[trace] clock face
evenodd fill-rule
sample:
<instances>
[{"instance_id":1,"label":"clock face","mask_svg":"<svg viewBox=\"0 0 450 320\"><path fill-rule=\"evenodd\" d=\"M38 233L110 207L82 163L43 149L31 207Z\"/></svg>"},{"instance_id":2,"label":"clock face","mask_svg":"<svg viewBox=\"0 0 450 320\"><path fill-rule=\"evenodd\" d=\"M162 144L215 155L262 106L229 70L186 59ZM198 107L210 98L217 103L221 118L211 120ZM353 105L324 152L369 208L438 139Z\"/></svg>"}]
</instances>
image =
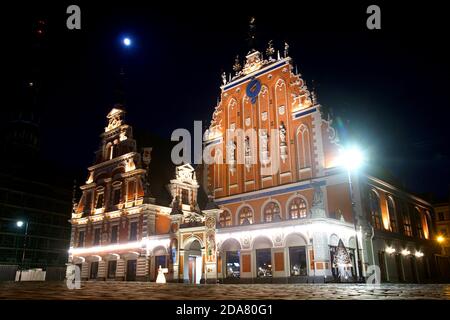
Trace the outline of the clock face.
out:
<instances>
[{"instance_id":1,"label":"clock face","mask_svg":"<svg viewBox=\"0 0 450 320\"><path fill-rule=\"evenodd\" d=\"M246 93L247 95L250 99L253 105L256 101L256 99L261 89L261 85L260 81L256 79L252 79L248 84L246 89Z\"/></svg>"}]
</instances>

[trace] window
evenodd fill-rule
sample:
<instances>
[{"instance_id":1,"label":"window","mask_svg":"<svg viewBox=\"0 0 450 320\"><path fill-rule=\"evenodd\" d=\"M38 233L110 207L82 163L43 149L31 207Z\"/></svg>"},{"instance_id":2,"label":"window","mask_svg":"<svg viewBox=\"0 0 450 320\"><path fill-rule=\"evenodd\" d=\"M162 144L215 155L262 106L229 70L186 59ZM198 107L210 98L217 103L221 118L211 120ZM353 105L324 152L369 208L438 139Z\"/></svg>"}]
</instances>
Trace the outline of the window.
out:
<instances>
[{"instance_id":1,"label":"window","mask_svg":"<svg viewBox=\"0 0 450 320\"><path fill-rule=\"evenodd\" d=\"M96 208L98 209L103 207L104 195L103 193L99 193L97 197L97 199Z\"/></svg>"},{"instance_id":2,"label":"window","mask_svg":"<svg viewBox=\"0 0 450 320\"><path fill-rule=\"evenodd\" d=\"M239 224L241 225L245 225L252 224L253 222L253 213L250 207L246 206L242 208L239 213Z\"/></svg>"},{"instance_id":3,"label":"window","mask_svg":"<svg viewBox=\"0 0 450 320\"><path fill-rule=\"evenodd\" d=\"M232 225L232 219L231 214L230 212L225 210L225 211L222 212L219 217L219 223L221 227L233 226Z\"/></svg>"},{"instance_id":4,"label":"window","mask_svg":"<svg viewBox=\"0 0 450 320\"><path fill-rule=\"evenodd\" d=\"M115 278L117 266L117 261L115 260L112 260L108 261L108 272L107 277L110 278L108 279Z\"/></svg>"},{"instance_id":5,"label":"window","mask_svg":"<svg viewBox=\"0 0 450 320\"><path fill-rule=\"evenodd\" d=\"M264 220L265 222L280 221L281 219L280 212L280 208L277 203L273 202L271 202L267 204L264 210Z\"/></svg>"},{"instance_id":6,"label":"window","mask_svg":"<svg viewBox=\"0 0 450 320\"><path fill-rule=\"evenodd\" d=\"M137 239L137 231L138 223L136 222L131 222L130 227L130 241L136 241Z\"/></svg>"},{"instance_id":7,"label":"window","mask_svg":"<svg viewBox=\"0 0 450 320\"><path fill-rule=\"evenodd\" d=\"M408 236L412 237L412 229L410 216L408 210L408 209L404 204L403 209L403 214L402 212L403 221L403 230L405 235Z\"/></svg>"},{"instance_id":8,"label":"window","mask_svg":"<svg viewBox=\"0 0 450 320\"><path fill-rule=\"evenodd\" d=\"M134 180L130 180L128 183L128 197L127 197L129 201L133 200L135 196L135 182Z\"/></svg>"},{"instance_id":9,"label":"window","mask_svg":"<svg viewBox=\"0 0 450 320\"><path fill-rule=\"evenodd\" d=\"M370 215L372 226L376 229L382 230L380 229L382 228L381 221L381 213L378 195L374 192L376 191L371 190L369 196L369 201Z\"/></svg>"},{"instance_id":10,"label":"window","mask_svg":"<svg viewBox=\"0 0 450 320\"><path fill-rule=\"evenodd\" d=\"M423 227L422 222L422 216L420 210L417 208L416 207L414 211L415 213L415 219L417 232L417 236L421 239L425 238L424 237Z\"/></svg>"},{"instance_id":11,"label":"window","mask_svg":"<svg viewBox=\"0 0 450 320\"><path fill-rule=\"evenodd\" d=\"M299 165L299 169L307 168L311 167L311 154L310 141L309 132L308 128L304 125L301 125L298 130L297 133L297 148Z\"/></svg>"},{"instance_id":12,"label":"window","mask_svg":"<svg viewBox=\"0 0 450 320\"><path fill-rule=\"evenodd\" d=\"M295 247L290 247L289 249L290 271L290 275L293 276L306 276L307 274L306 252L305 247L303 246L297 246Z\"/></svg>"},{"instance_id":13,"label":"window","mask_svg":"<svg viewBox=\"0 0 450 320\"><path fill-rule=\"evenodd\" d=\"M445 220L444 213L445 212L440 212L438 213L439 221L444 221Z\"/></svg>"},{"instance_id":14,"label":"window","mask_svg":"<svg viewBox=\"0 0 450 320\"><path fill-rule=\"evenodd\" d=\"M78 247L84 247L85 235L85 231L80 231L78 237Z\"/></svg>"},{"instance_id":15,"label":"window","mask_svg":"<svg viewBox=\"0 0 450 320\"><path fill-rule=\"evenodd\" d=\"M88 213L91 211L91 191L87 191L86 193L86 197L84 206L84 210L87 214Z\"/></svg>"},{"instance_id":16,"label":"window","mask_svg":"<svg viewBox=\"0 0 450 320\"><path fill-rule=\"evenodd\" d=\"M119 188L117 188L113 190L113 205L118 205L120 203L121 197L121 189Z\"/></svg>"},{"instance_id":17,"label":"window","mask_svg":"<svg viewBox=\"0 0 450 320\"><path fill-rule=\"evenodd\" d=\"M100 243L101 228L95 228L94 231L94 240L93 244L95 245L99 245Z\"/></svg>"},{"instance_id":18,"label":"window","mask_svg":"<svg viewBox=\"0 0 450 320\"><path fill-rule=\"evenodd\" d=\"M398 227L396 215L394 199L390 196L388 196L387 203L389 216L390 222L390 227L392 232L398 232Z\"/></svg>"},{"instance_id":19,"label":"window","mask_svg":"<svg viewBox=\"0 0 450 320\"><path fill-rule=\"evenodd\" d=\"M91 262L90 271L90 279L95 279L97 278L98 270L98 264L100 263L96 262Z\"/></svg>"},{"instance_id":20,"label":"window","mask_svg":"<svg viewBox=\"0 0 450 320\"><path fill-rule=\"evenodd\" d=\"M256 252L256 258L257 276L263 278L268 277L272 277L272 273L271 254L271 249L269 248L267 249L257 249Z\"/></svg>"},{"instance_id":21,"label":"window","mask_svg":"<svg viewBox=\"0 0 450 320\"><path fill-rule=\"evenodd\" d=\"M307 214L307 208L306 203L302 198L298 197L292 200L289 206L289 213L290 219L293 219L306 218Z\"/></svg>"},{"instance_id":22,"label":"window","mask_svg":"<svg viewBox=\"0 0 450 320\"><path fill-rule=\"evenodd\" d=\"M182 204L190 204L189 197L189 190L185 189L182 189Z\"/></svg>"},{"instance_id":23,"label":"window","mask_svg":"<svg viewBox=\"0 0 450 320\"><path fill-rule=\"evenodd\" d=\"M238 251L227 251L226 254L226 277L229 278L240 278L240 252Z\"/></svg>"},{"instance_id":24,"label":"window","mask_svg":"<svg viewBox=\"0 0 450 320\"><path fill-rule=\"evenodd\" d=\"M118 225L116 225L111 227L111 243L117 243L118 241Z\"/></svg>"}]
</instances>

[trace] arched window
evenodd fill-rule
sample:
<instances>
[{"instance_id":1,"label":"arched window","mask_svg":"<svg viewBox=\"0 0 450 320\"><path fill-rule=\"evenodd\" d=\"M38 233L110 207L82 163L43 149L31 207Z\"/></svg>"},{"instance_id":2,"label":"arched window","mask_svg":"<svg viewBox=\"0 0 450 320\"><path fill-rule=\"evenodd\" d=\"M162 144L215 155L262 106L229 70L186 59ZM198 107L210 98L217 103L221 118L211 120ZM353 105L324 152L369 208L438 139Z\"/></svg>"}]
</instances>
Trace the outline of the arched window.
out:
<instances>
[{"instance_id":1,"label":"arched window","mask_svg":"<svg viewBox=\"0 0 450 320\"><path fill-rule=\"evenodd\" d=\"M382 228L381 221L381 213L379 200L378 196L375 192L375 191L371 190L369 195L369 199L370 215L372 226L376 229L382 230L380 229Z\"/></svg>"},{"instance_id":2,"label":"arched window","mask_svg":"<svg viewBox=\"0 0 450 320\"><path fill-rule=\"evenodd\" d=\"M264 222L281 221L280 208L278 204L274 202L271 202L267 204L264 209Z\"/></svg>"},{"instance_id":3,"label":"arched window","mask_svg":"<svg viewBox=\"0 0 450 320\"><path fill-rule=\"evenodd\" d=\"M239 211L239 224L242 225L248 225L253 223L253 213L250 207L246 206Z\"/></svg>"},{"instance_id":4,"label":"arched window","mask_svg":"<svg viewBox=\"0 0 450 320\"><path fill-rule=\"evenodd\" d=\"M221 227L233 226L232 225L232 220L231 213L228 211L226 210L222 212L219 217L219 223Z\"/></svg>"},{"instance_id":5,"label":"arched window","mask_svg":"<svg viewBox=\"0 0 450 320\"><path fill-rule=\"evenodd\" d=\"M392 196L388 196L387 199L387 204L390 222L390 226L391 232L398 232L398 226L394 200Z\"/></svg>"},{"instance_id":6,"label":"arched window","mask_svg":"<svg viewBox=\"0 0 450 320\"><path fill-rule=\"evenodd\" d=\"M289 209L289 215L290 219L293 219L306 218L307 214L307 207L306 203L302 198L298 197L296 197L290 202Z\"/></svg>"},{"instance_id":7,"label":"arched window","mask_svg":"<svg viewBox=\"0 0 450 320\"><path fill-rule=\"evenodd\" d=\"M299 169L307 168L311 167L311 156L310 137L308 128L304 125L301 125L297 131L297 145L298 159Z\"/></svg>"},{"instance_id":8,"label":"arched window","mask_svg":"<svg viewBox=\"0 0 450 320\"><path fill-rule=\"evenodd\" d=\"M412 232L411 219L409 213L408 205L404 203L402 205L402 211L403 227L403 231L406 236L412 237Z\"/></svg>"},{"instance_id":9,"label":"arched window","mask_svg":"<svg viewBox=\"0 0 450 320\"><path fill-rule=\"evenodd\" d=\"M416 226L417 232L417 236L421 239L425 238L424 237L423 227L422 222L422 215L420 211L416 206L414 211L415 213Z\"/></svg>"}]
</instances>

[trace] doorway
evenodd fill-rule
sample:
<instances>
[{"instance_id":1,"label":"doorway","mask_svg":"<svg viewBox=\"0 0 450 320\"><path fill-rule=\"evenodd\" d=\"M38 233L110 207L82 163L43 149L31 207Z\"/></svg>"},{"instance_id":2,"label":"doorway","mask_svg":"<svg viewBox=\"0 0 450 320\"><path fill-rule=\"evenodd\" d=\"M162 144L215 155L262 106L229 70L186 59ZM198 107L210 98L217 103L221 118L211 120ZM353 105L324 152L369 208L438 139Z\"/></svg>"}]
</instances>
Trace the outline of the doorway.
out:
<instances>
[{"instance_id":1,"label":"doorway","mask_svg":"<svg viewBox=\"0 0 450 320\"><path fill-rule=\"evenodd\" d=\"M201 280L202 276L202 268L203 270L202 257L201 245L198 240L194 240L191 242L186 244L184 252L184 273L183 271L184 277L184 281L193 284L199 284Z\"/></svg>"},{"instance_id":2,"label":"doorway","mask_svg":"<svg viewBox=\"0 0 450 320\"><path fill-rule=\"evenodd\" d=\"M135 281L136 279L136 270L137 260L127 260L126 280L127 281Z\"/></svg>"}]
</instances>

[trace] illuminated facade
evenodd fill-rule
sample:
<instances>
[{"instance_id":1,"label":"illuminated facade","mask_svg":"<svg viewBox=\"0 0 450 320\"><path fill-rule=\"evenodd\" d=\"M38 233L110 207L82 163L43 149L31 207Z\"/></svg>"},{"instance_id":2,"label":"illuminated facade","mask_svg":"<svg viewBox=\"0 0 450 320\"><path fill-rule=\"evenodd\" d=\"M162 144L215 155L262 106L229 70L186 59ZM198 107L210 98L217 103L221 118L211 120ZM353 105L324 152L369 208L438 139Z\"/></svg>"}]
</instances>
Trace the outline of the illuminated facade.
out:
<instances>
[{"instance_id":1,"label":"illuminated facade","mask_svg":"<svg viewBox=\"0 0 450 320\"><path fill-rule=\"evenodd\" d=\"M220 99L215 109L210 127L204 134L204 147L216 162L203 165L199 181L195 169L188 164L177 167L173 179L168 182L170 205L163 205L150 195L151 173L148 169L151 148L137 149L131 127L124 122L124 110L119 104L108 115L108 121L94 165L90 167L86 184L81 187L83 194L72 215L72 232L69 262L80 266L82 279L122 280L155 280L158 266L168 267L167 281L194 282L300 282L353 281L359 276L367 278L373 265L381 266L381 280L395 282L427 282L434 274L433 258L435 247L430 240L433 236L430 219L431 206L427 202L374 177L355 172L351 173L354 207L353 211L348 176L338 161L341 145L326 111L316 100L294 68L286 46L282 58L270 45L265 56L257 50L249 51L242 68L237 60L234 66L234 76L224 76ZM207 204L198 202L201 193L209 194Z\"/></svg>"}]
</instances>

